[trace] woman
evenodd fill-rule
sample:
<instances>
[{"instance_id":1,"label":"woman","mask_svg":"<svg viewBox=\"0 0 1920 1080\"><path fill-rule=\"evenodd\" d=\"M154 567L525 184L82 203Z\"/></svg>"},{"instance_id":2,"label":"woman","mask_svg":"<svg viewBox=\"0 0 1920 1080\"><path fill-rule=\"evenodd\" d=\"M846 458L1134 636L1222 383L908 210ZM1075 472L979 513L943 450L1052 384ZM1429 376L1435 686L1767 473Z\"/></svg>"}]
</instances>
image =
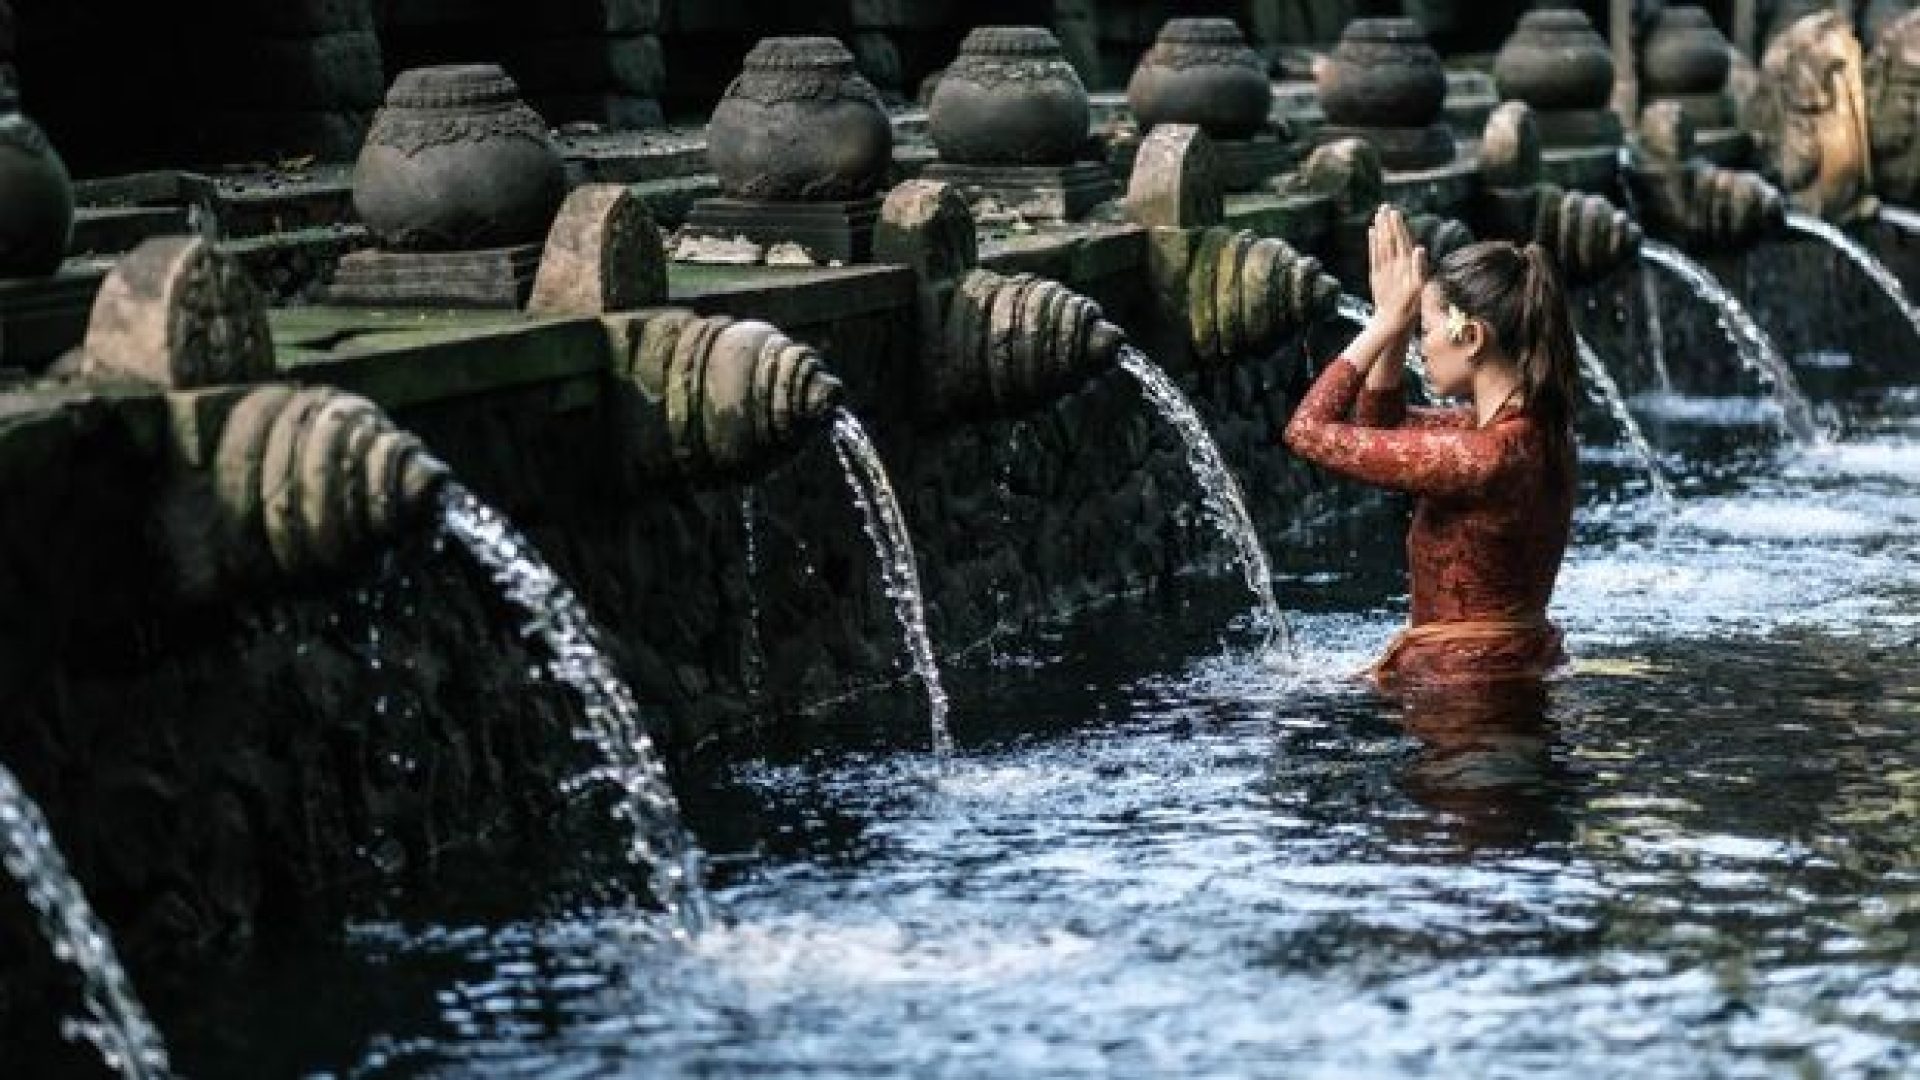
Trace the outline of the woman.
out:
<instances>
[{"instance_id":1,"label":"woman","mask_svg":"<svg viewBox=\"0 0 1920 1080\"><path fill-rule=\"evenodd\" d=\"M1544 249L1499 242L1473 244L1446 257L1428 281L1424 258L1397 209L1381 207L1370 229L1370 279L1377 312L1339 360L1329 365L1300 404L1284 435L1299 456L1355 480L1419 496L1407 542L1412 582L1411 623L1369 671L1377 683L1453 683L1539 676L1565 660L1560 631L1546 619L1546 609L1568 539L1576 489L1576 455L1570 428L1578 379L1576 345L1562 285ZM1418 326L1431 389L1442 396L1471 398L1471 406L1452 409L1408 409L1402 385L1405 352Z\"/></svg>"}]
</instances>

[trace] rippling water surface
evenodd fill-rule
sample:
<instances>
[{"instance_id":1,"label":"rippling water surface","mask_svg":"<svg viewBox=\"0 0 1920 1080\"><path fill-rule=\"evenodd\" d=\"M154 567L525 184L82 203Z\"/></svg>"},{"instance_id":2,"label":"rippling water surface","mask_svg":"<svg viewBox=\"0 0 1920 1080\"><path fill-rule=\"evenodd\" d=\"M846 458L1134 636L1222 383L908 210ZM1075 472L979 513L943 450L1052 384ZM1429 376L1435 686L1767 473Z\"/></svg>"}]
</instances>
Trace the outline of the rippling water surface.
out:
<instances>
[{"instance_id":1,"label":"rippling water surface","mask_svg":"<svg viewBox=\"0 0 1920 1080\"><path fill-rule=\"evenodd\" d=\"M1817 449L1749 446L1721 429L1769 422L1733 406L1668 401L1656 431L1681 499L1664 515L1599 452L1555 605L1579 664L1536 696L1386 702L1346 681L1405 617L1394 506L1354 497L1354 511L1380 528L1327 527L1272 545L1285 594L1314 605L1298 619L1298 667L1262 658L1220 627L1245 600L1225 582L1114 609L950 666L958 758L935 763L915 722L876 743L860 703L820 726L817 748L744 762L685 796L692 826L715 856L718 926L690 945L667 940L652 918L560 888L472 915L358 923L327 957L222 987L207 1009L246 1052L188 1033L180 1054L196 1075L248 1075L266 1043L288 1069L359 1076L866 1075L1606 1076L1915 1075L1920 1064L1920 585L1920 397L1895 391L1851 402L1845 438Z\"/></svg>"}]
</instances>

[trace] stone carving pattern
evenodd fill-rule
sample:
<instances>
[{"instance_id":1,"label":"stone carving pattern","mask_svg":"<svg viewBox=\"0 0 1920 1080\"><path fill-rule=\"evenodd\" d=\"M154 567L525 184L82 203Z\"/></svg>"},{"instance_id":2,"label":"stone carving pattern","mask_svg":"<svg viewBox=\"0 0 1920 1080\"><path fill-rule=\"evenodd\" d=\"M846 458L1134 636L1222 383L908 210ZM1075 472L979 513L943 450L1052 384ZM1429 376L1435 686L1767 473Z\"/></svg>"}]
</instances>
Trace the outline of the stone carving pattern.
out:
<instances>
[{"instance_id":1,"label":"stone carving pattern","mask_svg":"<svg viewBox=\"0 0 1920 1080\"><path fill-rule=\"evenodd\" d=\"M377 113L367 138L368 142L393 149L407 156L413 156L433 147L508 138L517 138L543 144L549 141L547 127L537 113L522 103L487 112L443 116L421 115L396 115L385 109Z\"/></svg>"}]
</instances>

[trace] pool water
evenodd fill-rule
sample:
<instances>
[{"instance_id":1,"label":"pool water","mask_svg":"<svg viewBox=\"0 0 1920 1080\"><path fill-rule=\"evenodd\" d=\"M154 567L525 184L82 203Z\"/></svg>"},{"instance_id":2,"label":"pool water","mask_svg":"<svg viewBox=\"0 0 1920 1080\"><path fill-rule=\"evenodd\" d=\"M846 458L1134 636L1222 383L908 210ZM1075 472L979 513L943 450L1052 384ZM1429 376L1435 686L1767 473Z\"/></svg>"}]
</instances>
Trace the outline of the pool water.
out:
<instances>
[{"instance_id":1,"label":"pool water","mask_svg":"<svg viewBox=\"0 0 1920 1080\"><path fill-rule=\"evenodd\" d=\"M1803 450L1771 441L1768 417L1736 402L1667 401L1649 428L1682 497L1663 519L1623 455L1597 448L1555 606L1578 663L1538 692L1391 702L1348 680L1404 619L1400 505L1353 490L1349 510L1271 542L1281 603L1296 612L1297 658L1251 650L1244 588L1202 580L946 661L958 756L943 764L930 757L912 687L838 706L765 755L682 783L690 824L712 853L719 927L688 945L665 937L656 919L590 887L565 857L496 895L348 927L340 941L224 976L193 1002L161 1008L182 1071L197 1076L1584 1076L1915 1075L1920 1069L1920 392L1857 391L1836 408L1848 431L1831 446Z\"/></svg>"}]
</instances>

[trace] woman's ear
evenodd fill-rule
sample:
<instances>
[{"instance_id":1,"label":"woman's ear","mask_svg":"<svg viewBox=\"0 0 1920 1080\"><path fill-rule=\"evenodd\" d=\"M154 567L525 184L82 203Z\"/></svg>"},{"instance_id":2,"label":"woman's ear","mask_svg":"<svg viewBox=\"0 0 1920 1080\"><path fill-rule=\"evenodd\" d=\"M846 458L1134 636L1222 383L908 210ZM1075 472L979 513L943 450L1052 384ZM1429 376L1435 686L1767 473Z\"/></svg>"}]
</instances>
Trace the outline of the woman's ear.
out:
<instances>
[{"instance_id":1,"label":"woman's ear","mask_svg":"<svg viewBox=\"0 0 1920 1080\"><path fill-rule=\"evenodd\" d=\"M1477 318L1468 318L1454 342L1467 350L1469 363L1478 363L1489 341L1489 331L1485 322Z\"/></svg>"}]
</instances>

